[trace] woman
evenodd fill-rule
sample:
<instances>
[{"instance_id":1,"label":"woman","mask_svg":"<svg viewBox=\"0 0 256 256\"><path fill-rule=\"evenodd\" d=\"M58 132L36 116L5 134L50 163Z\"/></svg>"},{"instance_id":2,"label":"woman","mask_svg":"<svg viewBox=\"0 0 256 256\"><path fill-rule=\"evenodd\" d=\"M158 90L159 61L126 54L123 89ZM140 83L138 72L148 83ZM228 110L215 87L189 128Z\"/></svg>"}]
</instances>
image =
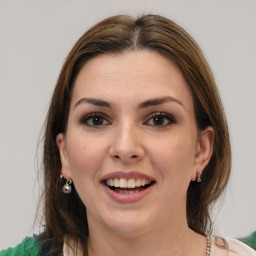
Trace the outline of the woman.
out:
<instances>
[{"instance_id":1,"label":"woman","mask_svg":"<svg viewBox=\"0 0 256 256\"><path fill-rule=\"evenodd\" d=\"M119 16L111 17L94 26L79 39L69 54L62 68L51 102L46 122L44 148L44 210L45 232L40 236L24 240L17 248L7 250L0 255L54 255L141 255L194 255L255 255L254 251L240 242L212 237L212 224L209 210L225 189L230 175L231 154L228 130L220 98L211 71L201 51L193 39L180 27L168 19L155 15L146 15L137 19L127 16Z\"/></svg>"}]
</instances>

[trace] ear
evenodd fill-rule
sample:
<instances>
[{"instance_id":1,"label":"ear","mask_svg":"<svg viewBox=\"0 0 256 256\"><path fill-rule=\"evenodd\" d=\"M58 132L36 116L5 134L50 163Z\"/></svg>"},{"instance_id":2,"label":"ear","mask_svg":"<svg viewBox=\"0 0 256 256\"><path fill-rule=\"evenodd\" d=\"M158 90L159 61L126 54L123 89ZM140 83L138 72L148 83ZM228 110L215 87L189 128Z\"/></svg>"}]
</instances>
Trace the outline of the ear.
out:
<instances>
[{"instance_id":1,"label":"ear","mask_svg":"<svg viewBox=\"0 0 256 256\"><path fill-rule=\"evenodd\" d=\"M62 165L61 173L66 180L72 179L71 171L70 170L69 165L68 156L67 152L66 147L65 137L63 133L59 133L56 137L56 142L59 149L61 163Z\"/></svg>"},{"instance_id":2,"label":"ear","mask_svg":"<svg viewBox=\"0 0 256 256\"><path fill-rule=\"evenodd\" d=\"M199 135L196 149L195 154L194 167L194 171L193 169L191 180L194 181L196 180L198 171L201 174L209 162L211 158L213 152L214 138L214 129L210 126L208 126L205 130L201 131Z\"/></svg>"}]
</instances>

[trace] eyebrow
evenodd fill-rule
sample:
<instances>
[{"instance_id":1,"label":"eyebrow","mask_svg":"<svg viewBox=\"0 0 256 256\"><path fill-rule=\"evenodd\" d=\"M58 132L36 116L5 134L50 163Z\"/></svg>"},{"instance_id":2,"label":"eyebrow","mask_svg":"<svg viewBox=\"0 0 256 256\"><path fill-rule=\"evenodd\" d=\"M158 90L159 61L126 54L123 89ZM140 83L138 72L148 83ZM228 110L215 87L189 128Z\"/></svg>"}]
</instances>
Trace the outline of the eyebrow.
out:
<instances>
[{"instance_id":1,"label":"eyebrow","mask_svg":"<svg viewBox=\"0 0 256 256\"><path fill-rule=\"evenodd\" d=\"M182 102L175 98L168 96L169 97L164 97L160 98L150 99L139 104L138 109L141 109L153 106L155 106L163 104L167 102L173 102L183 106ZM97 106L112 108L112 104L106 101L100 99L92 98L81 98L74 106L74 108L83 103L88 103Z\"/></svg>"},{"instance_id":2,"label":"eyebrow","mask_svg":"<svg viewBox=\"0 0 256 256\"><path fill-rule=\"evenodd\" d=\"M99 106L111 108L112 106L111 104L106 101L98 99L92 98L83 98L79 100L74 106L74 108L75 108L82 103L87 103L97 106Z\"/></svg>"},{"instance_id":3,"label":"eyebrow","mask_svg":"<svg viewBox=\"0 0 256 256\"><path fill-rule=\"evenodd\" d=\"M167 97L157 98L148 100L139 104L139 109L147 108L148 107L155 106L163 104L167 102L173 102L177 103L182 106L183 106L182 102L175 98L169 96Z\"/></svg>"}]
</instances>

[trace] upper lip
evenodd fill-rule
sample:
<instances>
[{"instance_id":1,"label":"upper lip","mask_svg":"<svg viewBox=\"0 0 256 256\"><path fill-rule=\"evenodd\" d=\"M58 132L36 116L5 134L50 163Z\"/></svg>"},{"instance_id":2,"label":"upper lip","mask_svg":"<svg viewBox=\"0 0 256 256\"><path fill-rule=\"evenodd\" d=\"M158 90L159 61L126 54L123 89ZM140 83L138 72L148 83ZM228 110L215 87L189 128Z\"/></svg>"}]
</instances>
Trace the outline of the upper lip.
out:
<instances>
[{"instance_id":1,"label":"upper lip","mask_svg":"<svg viewBox=\"0 0 256 256\"><path fill-rule=\"evenodd\" d=\"M107 180L110 179L118 178L131 179L143 179L151 181L155 181L155 179L154 178L149 176L145 174L140 173L135 171L116 171L107 174L103 176L101 180L102 182Z\"/></svg>"}]
</instances>

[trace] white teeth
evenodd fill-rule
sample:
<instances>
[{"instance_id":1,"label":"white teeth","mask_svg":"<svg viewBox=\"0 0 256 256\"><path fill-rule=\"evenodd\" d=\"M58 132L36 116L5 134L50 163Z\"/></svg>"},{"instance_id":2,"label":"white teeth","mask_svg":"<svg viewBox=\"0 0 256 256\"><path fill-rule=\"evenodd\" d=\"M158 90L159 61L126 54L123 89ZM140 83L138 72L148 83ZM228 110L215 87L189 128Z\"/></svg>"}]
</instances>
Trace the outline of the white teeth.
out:
<instances>
[{"instance_id":1,"label":"white teeth","mask_svg":"<svg viewBox=\"0 0 256 256\"><path fill-rule=\"evenodd\" d=\"M120 187L123 188L127 188L127 180L123 178L121 178L120 181Z\"/></svg>"},{"instance_id":2,"label":"white teeth","mask_svg":"<svg viewBox=\"0 0 256 256\"><path fill-rule=\"evenodd\" d=\"M110 184L108 185L113 186L114 186L114 181L115 180L112 179L108 180Z\"/></svg>"},{"instance_id":3,"label":"white teeth","mask_svg":"<svg viewBox=\"0 0 256 256\"><path fill-rule=\"evenodd\" d=\"M128 188L135 188L135 180L133 179L129 179L128 182L127 186L128 184Z\"/></svg>"},{"instance_id":4,"label":"white teeth","mask_svg":"<svg viewBox=\"0 0 256 256\"><path fill-rule=\"evenodd\" d=\"M113 186L117 188L119 187L122 188L132 188L144 186L149 184L152 182L149 180L141 179L137 179L131 178L133 179L128 179L128 180L124 178L112 178L105 181L108 186Z\"/></svg>"},{"instance_id":5,"label":"white teeth","mask_svg":"<svg viewBox=\"0 0 256 256\"><path fill-rule=\"evenodd\" d=\"M113 183L114 187L120 187L120 182L118 181L121 181L117 178L114 179L114 185Z\"/></svg>"},{"instance_id":6,"label":"white teeth","mask_svg":"<svg viewBox=\"0 0 256 256\"><path fill-rule=\"evenodd\" d=\"M136 188L137 187L140 187L141 185L141 179L137 179L135 183Z\"/></svg>"},{"instance_id":7,"label":"white teeth","mask_svg":"<svg viewBox=\"0 0 256 256\"><path fill-rule=\"evenodd\" d=\"M114 180L113 179L109 179L108 181L107 179L107 185L110 186L114 186Z\"/></svg>"}]
</instances>

